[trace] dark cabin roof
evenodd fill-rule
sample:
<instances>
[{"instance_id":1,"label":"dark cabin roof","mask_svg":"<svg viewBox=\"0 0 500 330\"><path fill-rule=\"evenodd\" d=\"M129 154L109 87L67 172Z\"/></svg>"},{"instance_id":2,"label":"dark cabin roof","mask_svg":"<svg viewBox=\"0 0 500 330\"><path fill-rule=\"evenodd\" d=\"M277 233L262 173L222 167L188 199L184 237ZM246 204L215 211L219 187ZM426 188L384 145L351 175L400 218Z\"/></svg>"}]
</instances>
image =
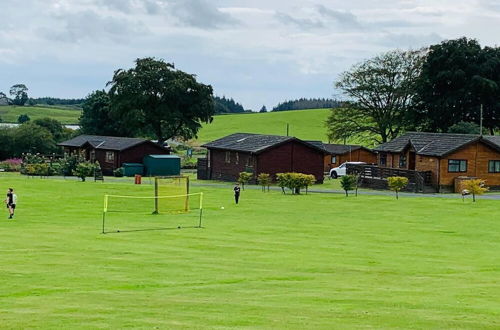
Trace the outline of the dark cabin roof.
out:
<instances>
[{"instance_id":1,"label":"dark cabin roof","mask_svg":"<svg viewBox=\"0 0 500 330\"><path fill-rule=\"evenodd\" d=\"M342 155L359 149L363 149L368 151L370 152L374 152L368 148L358 145L333 144L330 144L324 143L320 141L306 141L307 143L312 144L324 150L326 154L337 155Z\"/></svg>"},{"instance_id":2,"label":"dark cabin roof","mask_svg":"<svg viewBox=\"0 0 500 330\"><path fill-rule=\"evenodd\" d=\"M360 149L364 149L371 152L373 151L369 149L359 145L353 145L333 144L324 144L325 149L330 153L332 154L336 154L340 155L344 154Z\"/></svg>"},{"instance_id":3,"label":"dark cabin roof","mask_svg":"<svg viewBox=\"0 0 500 330\"><path fill-rule=\"evenodd\" d=\"M294 137L245 133L235 133L211 142L207 143L201 146L210 149L215 149L253 153L259 153L290 141L297 141L321 152L325 152L322 148L310 143L301 140Z\"/></svg>"},{"instance_id":4,"label":"dark cabin roof","mask_svg":"<svg viewBox=\"0 0 500 330\"><path fill-rule=\"evenodd\" d=\"M57 145L67 147L81 147L87 143L95 149L114 150L121 151L129 148L136 145L146 142L153 143L147 140L140 138L117 137L107 136L85 135L81 135L72 139L62 142Z\"/></svg>"},{"instance_id":5,"label":"dark cabin roof","mask_svg":"<svg viewBox=\"0 0 500 330\"><path fill-rule=\"evenodd\" d=\"M476 141L481 140L498 150L500 150L500 139L495 136L490 136L480 137L479 135L463 134L434 133L418 132L409 132L386 143L380 145L374 149L374 151L381 152L392 152L399 153L405 151L408 147L413 147L417 154L431 156L444 156L455 151L468 144Z\"/></svg>"}]
</instances>

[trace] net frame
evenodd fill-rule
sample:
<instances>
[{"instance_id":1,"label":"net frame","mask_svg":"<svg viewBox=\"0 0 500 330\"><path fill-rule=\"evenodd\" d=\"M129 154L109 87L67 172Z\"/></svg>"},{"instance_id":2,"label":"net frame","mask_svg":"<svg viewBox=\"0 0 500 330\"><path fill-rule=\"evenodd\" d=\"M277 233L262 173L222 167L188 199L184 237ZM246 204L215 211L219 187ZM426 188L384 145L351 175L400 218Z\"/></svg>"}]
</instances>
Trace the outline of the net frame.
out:
<instances>
[{"instance_id":1,"label":"net frame","mask_svg":"<svg viewBox=\"0 0 500 330\"><path fill-rule=\"evenodd\" d=\"M165 196L152 196L154 197L146 196L138 196L122 195L118 195L104 194L104 201L102 217L102 234L106 233L105 229L106 217L106 213L114 211L108 211L109 201L110 197L114 198L133 199L155 199L155 208L158 203L159 198L160 199L177 198L182 197L186 197L186 201L189 201L189 196L199 196L199 219L197 228L202 228L203 206L203 195L204 197L203 191L199 193L183 194L179 195ZM159 212L155 211L151 214L160 214Z\"/></svg>"},{"instance_id":2,"label":"net frame","mask_svg":"<svg viewBox=\"0 0 500 330\"><path fill-rule=\"evenodd\" d=\"M189 194L190 194L189 190L190 186L189 177L180 175L178 176L165 176L155 177L154 184L154 196L157 197L161 197L160 191L160 187L165 185L160 184L162 180L179 180L180 183L182 179L185 181L185 193L179 195L186 195L185 205L184 206L184 210L187 212L189 209ZM155 202L155 213L160 213L158 199L156 199Z\"/></svg>"}]
</instances>

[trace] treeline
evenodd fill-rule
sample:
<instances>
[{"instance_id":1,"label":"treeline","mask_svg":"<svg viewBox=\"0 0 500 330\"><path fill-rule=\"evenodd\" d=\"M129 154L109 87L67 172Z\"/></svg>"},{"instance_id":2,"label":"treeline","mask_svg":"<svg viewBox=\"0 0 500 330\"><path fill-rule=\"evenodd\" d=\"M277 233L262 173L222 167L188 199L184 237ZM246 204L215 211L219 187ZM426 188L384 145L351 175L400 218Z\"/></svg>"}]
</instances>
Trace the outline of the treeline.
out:
<instances>
[{"instance_id":1,"label":"treeline","mask_svg":"<svg viewBox=\"0 0 500 330\"><path fill-rule=\"evenodd\" d=\"M339 101L334 99L318 98L299 98L301 99L287 101L280 103L271 110L274 111L286 111L293 110L314 109L325 109L336 108L340 107L342 103Z\"/></svg>"},{"instance_id":2,"label":"treeline","mask_svg":"<svg viewBox=\"0 0 500 330\"><path fill-rule=\"evenodd\" d=\"M49 118L42 118L35 120L26 122L16 127L1 127L0 130L0 159L17 158L21 157L23 153L41 154L46 155L60 152L60 148L57 147L57 143L73 137L77 132L66 128L57 120Z\"/></svg>"},{"instance_id":3,"label":"treeline","mask_svg":"<svg viewBox=\"0 0 500 330\"><path fill-rule=\"evenodd\" d=\"M215 96L214 99L214 104L215 112L216 114L233 113L241 113L245 112L245 110L241 104L236 102L231 98L230 99L225 97L224 95L221 99L221 97Z\"/></svg>"},{"instance_id":4,"label":"treeline","mask_svg":"<svg viewBox=\"0 0 500 330\"><path fill-rule=\"evenodd\" d=\"M0 105L11 105L22 106L26 105L35 106L33 105L65 106L75 108L81 106L85 99L64 99L52 97L48 97L32 98L28 96L28 87L24 84L14 84L9 90L10 99L7 95L7 93L0 91Z\"/></svg>"},{"instance_id":5,"label":"treeline","mask_svg":"<svg viewBox=\"0 0 500 330\"><path fill-rule=\"evenodd\" d=\"M41 97L39 98L29 98L28 103L28 104L33 105L39 104L42 105L63 105L80 106L86 100L84 99L65 99L50 97Z\"/></svg>"}]
</instances>

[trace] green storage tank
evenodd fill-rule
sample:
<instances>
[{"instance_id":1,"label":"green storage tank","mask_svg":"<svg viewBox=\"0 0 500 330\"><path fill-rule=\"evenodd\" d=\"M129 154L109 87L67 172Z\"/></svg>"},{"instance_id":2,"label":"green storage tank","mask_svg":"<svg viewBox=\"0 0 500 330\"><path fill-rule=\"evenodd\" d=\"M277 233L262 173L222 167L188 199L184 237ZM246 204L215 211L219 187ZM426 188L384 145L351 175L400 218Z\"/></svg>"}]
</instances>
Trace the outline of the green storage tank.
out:
<instances>
[{"instance_id":1,"label":"green storage tank","mask_svg":"<svg viewBox=\"0 0 500 330\"><path fill-rule=\"evenodd\" d=\"M145 168L145 175L150 176L171 176L180 175L181 163L181 157L174 155L149 155L144 157L143 161Z\"/></svg>"},{"instance_id":2,"label":"green storage tank","mask_svg":"<svg viewBox=\"0 0 500 330\"><path fill-rule=\"evenodd\" d=\"M139 163L124 163L122 164L123 170L123 175L129 177L135 176L137 174L139 175L143 175L144 173L144 165Z\"/></svg>"}]
</instances>

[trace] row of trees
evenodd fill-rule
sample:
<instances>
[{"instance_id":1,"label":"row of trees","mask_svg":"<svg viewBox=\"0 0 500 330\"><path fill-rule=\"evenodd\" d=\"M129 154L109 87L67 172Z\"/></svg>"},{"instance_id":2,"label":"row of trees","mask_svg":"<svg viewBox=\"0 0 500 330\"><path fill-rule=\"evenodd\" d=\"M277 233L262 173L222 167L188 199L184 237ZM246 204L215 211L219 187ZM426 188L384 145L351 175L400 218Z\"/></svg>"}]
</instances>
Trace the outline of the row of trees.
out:
<instances>
[{"instance_id":1,"label":"row of trees","mask_svg":"<svg viewBox=\"0 0 500 330\"><path fill-rule=\"evenodd\" d=\"M58 121L50 118L44 118L26 122L16 127L4 127L0 128L0 155L0 159L5 159L17 157L21 157L23 153L34 153L46 154L59 153L59 148L55 145L59 142L71 138L76 132L66 128Z\"/></svg>"},{"instance_id":2,"label":"row of trees","mask_svg":"<svg viewBox=\"0 0 500 330\"><path fill-rule=\"evenodd\" d=\"M484 126L492 135L500 126L500 48L481 47L476 40L463 38L443 42L418 51L407 51L395 50L375 57L354 66L349 70L341 74L335 86L342 91L348 99L343 108L333 109L326 123L330 140L341 141L348 137L369 133L378 142L385 142L394 138L406 130L441 132L479 133L480 107L484 109Z\"/></svg>"},{"instance_id":3,"label":"row of trees","mask_svg":"<svg viewBox=\"0 0 500 330\"><path fill-rule=\"evenodd\" d=\"M224 95L221 99L221 97L215 96L214 99L215 114L232 113L241 113L245 112L245 110L241 104L236 102L231 98L226 98Z\"/></svg>"},{"instance_id":4,"label":"row of trees","mask_svg":"<svg viewBox=\"0 0 500 330\"><path fill-rule=\"evenodd\" d=\"M334 99L316 98L299 98L301 99L287 101L280 103L271 110L274 111L285 111L294 110L315 109L319 109L337 108L341 106L342 102Z\"/></svg>"}]
</instances>

